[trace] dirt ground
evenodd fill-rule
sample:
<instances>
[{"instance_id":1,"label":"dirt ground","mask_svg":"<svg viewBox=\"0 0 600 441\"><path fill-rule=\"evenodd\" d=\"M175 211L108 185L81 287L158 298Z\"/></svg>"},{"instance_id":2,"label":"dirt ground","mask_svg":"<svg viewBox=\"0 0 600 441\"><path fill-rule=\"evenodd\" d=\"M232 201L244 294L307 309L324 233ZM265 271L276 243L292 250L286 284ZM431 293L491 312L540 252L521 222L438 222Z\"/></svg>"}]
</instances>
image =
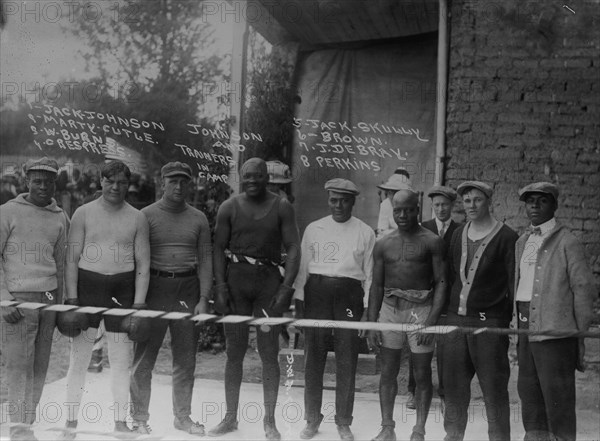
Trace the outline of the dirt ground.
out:
<instances>
[{"instance_id":1,"label":"dirt ground","mask_svg":"<svg viewBox=\"0 0 600 441\"><path fill-rule=\"evenodd\" d=\"M577 384L577 409L595 409L600 411L600 363L596 362L589 365L585 373L577 372L576 380ZM205 351L199 353L197 359L196 377L222 381L224 377L224 369L226 358L225 351ZM47 383L55 381L66 376L69 360L69 340L56 332L47 379ZM261 383L261 367L259 355L250 344L244 363L244 382L255 383ZM155 373L170 375L172 370L168 335L159 354L155 369ZM356 391L378 393L379 375L357 375L356 382ZM403 359L401 369L398 378L400 395L407 395L408 367L407 359ZM518 400L516 385L517 368L513 367L509 387L510 397L513 402ZM7 384L5 375L1 375L0 402L7 400ZM472 399L482 399L481 391L475 379L472 390ZM299 386L303 384L303 372L295 372L294 383ZM325 385L335 383L335 375L326 373L324 379ZM435 360L432 364L433 373L434 391L437 385L437 373ZM0 366L4 373L4 359L0 353ZM109 361L105 354L104 365L109 367ZM283 367L281 385L285 381Z\"/></svg>"}]
</instances>

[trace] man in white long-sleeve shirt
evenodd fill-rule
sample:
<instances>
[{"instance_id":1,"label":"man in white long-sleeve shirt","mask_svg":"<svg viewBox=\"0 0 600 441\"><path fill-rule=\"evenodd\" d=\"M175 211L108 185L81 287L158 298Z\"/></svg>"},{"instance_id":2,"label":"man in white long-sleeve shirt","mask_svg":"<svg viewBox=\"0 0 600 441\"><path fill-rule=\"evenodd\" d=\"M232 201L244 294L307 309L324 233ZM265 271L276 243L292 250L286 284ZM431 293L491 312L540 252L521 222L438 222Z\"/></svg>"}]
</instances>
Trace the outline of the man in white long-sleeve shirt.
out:
<instances>
[{"instance_id":1,"label":"man in white long-sleeve shirt","mask_svg":"<svg viewBox=\"0 0 600 441\"><path fill-rule=\"evenodd\" d=\"M375 242L375 234L367 224L352 216L352 210L359 191L354 183L345 179L337 178L326 182L325 187L329 194L328 204L332 214L312 223L305 230L301 246L302 255L300 270L294 285L298 313L306 318L336 320L360 321L366 311L367 298L372 278L372 253ZM315 436L323 417L321 413L324 368L327 355L328 339L333 338L336 362L336 411L335 420L341 440L353 440L350 428L353 413L355 378L359 347L359 339L357 330L337 329L307 328L305 332L305 356L306 360L305 377L305 418L308 423L299 436L303 439L309 439Z\"/></svg>"}]
</instances>

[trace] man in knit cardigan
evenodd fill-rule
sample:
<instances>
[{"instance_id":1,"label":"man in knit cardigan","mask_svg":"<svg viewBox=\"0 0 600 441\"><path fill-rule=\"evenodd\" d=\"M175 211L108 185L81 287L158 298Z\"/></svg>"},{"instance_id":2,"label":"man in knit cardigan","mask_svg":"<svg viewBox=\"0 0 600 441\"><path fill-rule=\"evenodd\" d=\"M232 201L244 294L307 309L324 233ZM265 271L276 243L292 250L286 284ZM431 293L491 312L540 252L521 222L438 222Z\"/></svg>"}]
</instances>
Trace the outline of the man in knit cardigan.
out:
<instances>
[{"instance_id":1,"label":"man in knit cardigan","mask_svg":"<svg viewBox=\"0 0 600 441\"><path fill-rule=\"evenodd\" d=\"M453 332L445 336L443 344L443 376L446 406L444 421L447 441L462 441L468 419L470 396L470 386L473 376L477 374L484 398L490 441L510 441L510 413L508 389L510 370L508 356L509 336L493 333L494 328L507 328L511 320L513 303L515 246L518 235L507 226L493 218L490 212L493 189L485 183L476 181L467 181L458 186L457 193L461 196L469 221L454 232L448 252L448 261L450 290L446 325L473 328L488 328L474 333Z\"/></svg>"},{"instance_id":2,"label":"man in knit cardigan","mask_svg":"<svg viewBox=\"0 0 600 441\"><path fill-rule=\"evenodd\" d=\"M526 186L519 191L520 200L524 202L527 215L532 225L519 239L516 244L515 313L519 328L540 331L562 331L569 333L587 330L593 317L592 305L596 294L593 276L582 245L568 230L555 219L559 191L555 184L539 182ZM545 335L527 335L521 334L518 343L518 357L519 363L518 392L521 400L522 417L526 441L554 439L561 440L576 440L575 381L575 369L583 369L584 339Z\"/></svg>"},{"instance_id":3,"label":"man in knit cardigan","mask_svg":"<svg viewBox=\"0 0 600 441\"><path fill-rule=\"evenodd\" d=\"M50 304L60 303L63 295L64 248L69 221L66 215L53 198L58 168L57 162L46 157L38 160L31 160L25 165L26 181L29 192L22 194L2 205L0 223L0 245L2 252L2 262L0 266L0 296L2 301L36 302ZM49 363L56 313L23 309L8 306L2 308L0 323L2 327L2 352L6 359L6 376L8 387L8 411L11 423L17 424L9 428L11 440L36 439L30 426L36 420L36 409L41 396Z\"/></svg>"}]
</instances>

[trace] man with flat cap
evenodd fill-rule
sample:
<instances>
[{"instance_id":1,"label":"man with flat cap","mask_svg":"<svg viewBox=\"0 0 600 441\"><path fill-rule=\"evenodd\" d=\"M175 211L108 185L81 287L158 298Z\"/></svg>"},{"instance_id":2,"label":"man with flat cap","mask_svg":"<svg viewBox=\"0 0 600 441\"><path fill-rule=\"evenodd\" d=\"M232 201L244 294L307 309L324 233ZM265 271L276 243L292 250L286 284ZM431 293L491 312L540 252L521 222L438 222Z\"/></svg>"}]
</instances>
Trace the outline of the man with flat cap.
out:
<instances>
[{"instance_id":1,"label":"man with flat cap","mask_svg":"<svg viewBox=\"0 0 600 441\"><path fill-rule=\"evenodd\" d=\"M360 321L365 314L372 277L372 253L375 242L375 234L369 226L351 215L359 191L353 182L345 179L336 178L326 182L325 188L328 192L328 204L331 214L308 225L303 235L301 248L302 252L301 266L295 283L296 293L297 315L312 319ZM324 417L321 413L324 370L327 356L328 342L333 338L336 363L336 412L335 419L340 437L344 440L354 440L350 427L353 417L355 378L359 348L359 338L357 330L324 328L305 329L305 412L306 426L300 434L300 438L309 439L315 436Z\"/></svg>"},{"instance_id":2,"label":"man with flat cap","mask_svg":"<svg viewBox=\"0 0 600 441\"><path fill-rule=\"evenodd\" d=\"M448 260L450 291L446 324L460 327L477 328L507 328L510 322L513 308L515 245L518 235L507 226L493 218L490 212L493 190L488 184L477 181L468 181L458 185L457 192L462 198L468 219L466 224L458 228L453 235L448 252ZM471 382L476 373L483 393L488 424L489 441L510 441L510 414L508 388L510 369L508 357L509 336L497 334L483 330L471 333L453 332L443 337L443 379L445 398L444 426L447 434L445 441L462 441L468 420Z\"/></svg>"},{"instance_id":3,"label":"man with flat cap","mask_svg":"<svg viewBox=\"0 0 600 441\"><path fill-rule=\"evenodd\" d=\"M251 158L244 163L241 169L242 193L224 202L218 209L214 243L215 310L224 314L231 314L278 317L289 309L294 291L292 287L300 262L299 234L292 205L286 199L267 191L269 176L265 161L259 158ZM225 372L226 413L223 421L207 433L211 436L219 436L238 429L237 415L244 357L248 346L248 325L224 324L227 353ZM278 357L280 326L270 326L267 332L262 329L257 332L258 351L263 365L262 376L265 409L264 426L266 438L272 440L281 439L275 420L280 374ZM281 269L281 257L282 245L287 255L285 269Z\"/></svg>"},{"instance_id":4,"label":"man with flat cap","mask_svg":"<svg viewBox=\"0 0 600 441\"><path fill-rule=\"evenodd\" d=\"M454 232L461 224L454 221L451 217L453 207L457 197L456 191L450 187L444 186L434 186L426 193L430 198L434 213L434 218L428 221L422 222L421 226L431 231L443 239L447 249L449 247ZM436 341L436 359L438 374L438 394L441 400L443 412L444 410L443 365L443 339L439 337ZM448 303L446 297L437 325L446 325ZM414 394L414 376L411 368L409 380L409 391L412 380Z\"/></svg>"},{"instance_id":5,"label":"man with flat cap","mask_svg":"<svg viewBox=\"0 0 600 441\"><path fill-rule=\"evenodd\" d=\"M1 206L0 237L2 256L0 267L0 300L5 301L33 302L49 304L61 303L63 296L64 256L66 237L69 222L66 215L53 198L59 165L53 160L45 157L40 159L28 161L25 166L26 182L29 192L21 194ZM36 411L42 392L48 367L57 313L22 309L2 307L0 323L2 327L2 353L6 363L6 377L8 388L8 411L11 423L18 424L10 428L10 439L35 439L30 425L35 422Z\"/></svg>"},{"instance_id":6,"label":"man with flat cap","mask_svg":"<svg viewBox=\"0 0 600 441\"><path fill-rule=\"evenodd\" d=\"M526 213L532 225L518 240L516 246L516 272L515 281L516 319L519 328L540 331L541 335L519 335L518 346L519 373L518 380L518 391L522 404L522 416L526 441L554 440L576 440L575 383L575 369L583 370L584 338L543 335L544 331L562 331L569 333L587 331L593 317L593 302L596 296L593 274L590 268L582 244L554 217L558 204L558 188L552 183L538 182L523 187L519 192L519 199L525 203Z\"/></svg>"},{"instance_id":7,"label":"man with flat cap","mask_svg":"<svg viewBox=\"0 0 600 441\"><path fill-rule=\"evenodd\" d=\"M459 225L457 222L453 221L451 217L453 205L457 198L457 194L455 190L450 187L444 186L433 186L428 192L428 197L430 197L434 213L434 218L430 220L422 222L422 226L442 238L447 245L449 246L454 232Z\"/></svg>"},{"instance_id":8,"label":"man with flat cap","mask_svg":"<svg viewBox=\"0 0 600 441\"><path fill-rule=\"evenodd\" d=\"M141 210L148 221L150 232L150 279L146 302L149 309L194 314L207 313L212 285L212 249L209 223L204 213L189 205L186 200L191 190L192 170L189 165L179 162L168 162L161 170L163 196L160 200ZM199 328L190 320L170 320L151 320L148 340L135 344L130 390L132 405L133 428L136 432L144 434L151 433L148 425L152 372L167 329L170 330L173 365L172 381L173 385L172 397L175 428L193 435L204 436L204 426L190 419Z\"/></svg>"}]
</instances>

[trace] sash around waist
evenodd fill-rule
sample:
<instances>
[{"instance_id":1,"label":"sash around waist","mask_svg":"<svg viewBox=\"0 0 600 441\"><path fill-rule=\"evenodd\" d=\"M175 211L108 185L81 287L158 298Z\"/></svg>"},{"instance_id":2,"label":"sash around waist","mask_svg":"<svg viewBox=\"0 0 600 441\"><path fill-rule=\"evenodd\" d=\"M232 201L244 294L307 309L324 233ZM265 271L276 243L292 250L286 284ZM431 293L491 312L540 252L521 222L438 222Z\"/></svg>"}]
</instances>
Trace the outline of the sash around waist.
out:
<instances>
[{"instance_id":1,"label":"sash around waist","mask_svg":"<svg viewBox=\"0 0 600 441\"><path fill-rule=\"evenodd\" d=\"M394 288L384 287L384 297L387 298L398 297L407 300L411 302L422 304L427 303L431 301L433 297L433 289L425 290L408 289Z\"/></svg>"}]
</instances>

